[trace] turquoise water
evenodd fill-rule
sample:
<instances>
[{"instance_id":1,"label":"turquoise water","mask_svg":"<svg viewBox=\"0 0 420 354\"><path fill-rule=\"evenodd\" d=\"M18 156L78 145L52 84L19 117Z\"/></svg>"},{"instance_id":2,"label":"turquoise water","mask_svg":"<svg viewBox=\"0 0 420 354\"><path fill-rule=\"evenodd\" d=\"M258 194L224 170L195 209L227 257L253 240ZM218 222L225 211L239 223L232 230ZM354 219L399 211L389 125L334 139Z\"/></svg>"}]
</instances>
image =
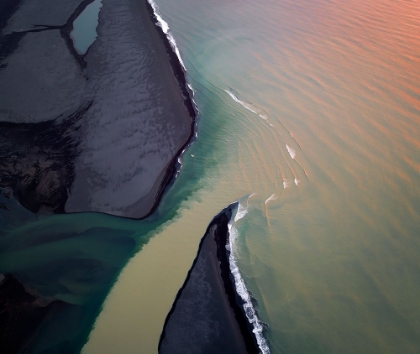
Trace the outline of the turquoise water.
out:
<instances>
[{"instance_id":1,"label":"turquoise water","mask_svg":"<svg viewBox=\"0 0 420 354\"><path fill-rule=\"evenodd\" d=\"M79 54L84 55L93 43L97 37L97 29L99 18L99 12L102 6L102 0L95 0L86 7L78 17L74 20L73 25L73 29L70 34L73 41L74 46Z\"/></svg>"},{"instance_id":2,"label":"turquoise water","mask_svg":"<svg viewBox=\"0 0 420 354\"><path fill-rule=\"evenodd\" d=\"M176 237L179 241L189 238L190 230L199 230L222 208L234 200L250 194L247 214L234 225L238 232L236 257L247 285L256 299L259 316L269 326L265 334L274 353L373 353L416 352L420 346L419 305L420 231L418 222L420 215L420 121L420 67L419 8L412 4L387 1L350 2L306 1L223 1L207 2L186 0L179 2L160 0L158 4L165 20L169 23L186 65L201 113L196 143L188 150L180 177L174 187L181 197L187 187L193 191L184 195L178 218L154 235L157 241ZM121 281L116 284L104 309L113 313L113 300L139 270L134 259ZM157 318L161 316L160 306L167 308L166 297L148 298ZM147 329L149 339L141 336L137 346L156 339L155 330ZM174 257L185 257L188 252L181 252L171 244L167 251ZM163 288L151 280L148 284L172 293L173 283ZM165 248L152 240L148 253ZM97 330L92 333L92 341L106 341ZM173 273L161 260L159 271ZM141 262L141 252L135 257Z\"/></svg>"},{"instance_id":3,"label":"turquoise water","mask_svg":"<svg viewBox=\"0 0 420 354\"><path fill-rule=\"evenodd\" d=\"M53 328L76 338L80 347L86 339L95 318L100 313L84 351L88 353L110 353L155 352L164 319L195 255L199 241L212 217L232 201L242 198L247 214L233 225L237 232L235 255L243 277L255 300L259 316L268 326L265 334L272 353L417 353L420 347L420 277L420 118L420 10L415 3L386 1L242 1L178 1L160 0L158 4L163 17L169 24L184 61L200 112L197 140L183 155L181 172L154 215L143 221L127 220L94 213L43 217L35 217L16 206L16 220L10 220L1 240L5 252L0 259L0 272L15 272L36 285L52 289L50 295L81 307L86 313L78 329L70 315ZM56 274L49 272L53 261L69 259ZM72 269L79 260L85 261L79 272ZM44 342L55 341L45 330ZM129 262L116 282L117 275L131 257ZM17 235L25 235L25 241L18 241Z\"/></svg>"}]
</instances>

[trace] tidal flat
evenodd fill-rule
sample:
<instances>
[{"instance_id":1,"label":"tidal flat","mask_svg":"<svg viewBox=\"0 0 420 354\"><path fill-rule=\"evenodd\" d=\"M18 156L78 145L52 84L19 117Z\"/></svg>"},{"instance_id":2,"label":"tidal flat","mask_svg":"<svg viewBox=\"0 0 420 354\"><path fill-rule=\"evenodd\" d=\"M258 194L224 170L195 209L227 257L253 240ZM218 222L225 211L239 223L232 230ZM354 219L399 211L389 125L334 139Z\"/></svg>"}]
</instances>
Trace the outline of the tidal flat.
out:
<instances>
[{"instance_id":1,"label":"tidal flat","mask_svg":"<svg viewBox=\"0 0 420 354\"><path fill-rule=\"evenodd\" d=\"M0 189L0 255L1 351L5 353L26 352L74 353L80 351L106 295L126 261L148 240L133 219L120 227L118 217L141 219L152 213L175 174L178 156L192 137L196 115L181 65L175 62L167 38L162 35L147 1L102 1L97 28L97 37L85 51L77 50L70 35L75 21L93 1L71 0L41 2L30 0L15 5L3 4L0 13Z\"/></svg>"}]
</instances>

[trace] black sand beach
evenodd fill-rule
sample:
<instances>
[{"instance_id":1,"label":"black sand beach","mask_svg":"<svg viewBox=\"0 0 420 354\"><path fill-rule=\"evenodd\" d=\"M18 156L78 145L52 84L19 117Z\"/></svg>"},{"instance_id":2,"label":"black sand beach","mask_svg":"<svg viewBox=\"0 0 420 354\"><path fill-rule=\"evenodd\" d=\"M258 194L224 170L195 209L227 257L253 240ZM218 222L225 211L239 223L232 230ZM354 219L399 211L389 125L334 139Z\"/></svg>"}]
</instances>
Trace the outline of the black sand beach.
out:
<instances>
[{"instance_id":1,"label":"black sand beach","mask_svg":"<svg viewBox=\"0 0 420 354\"><path fill-rule=\"evenodd\" d=\"M161 29L155 24L156 20L146 0L102 1L96 40L83 57L73 47L70 35L73 21L91 1L73 0L49 1L29 0L12 6L11 2L1 6L0 23L0 195L5 202L0 203L1 220L19 220L24 211L30 214L57 214L95 211L135 219L145 218L157 206L165 188L174 176L178 156L192 138L196 113L186 85L185 74ZM136 245L129 233L119 232L117 238L111 230L92 228L83 232L36 235L22 235L22 239L8 240L8 234L0 230L1 266L16 253L28 254L29 258L13 259L13 267L20 269L19 275L0 268L0 353L75 353L81 349L107 292ZM100 255L83 248L86 242L92 250L99 249L105 252ZM55 247L62 240L68 240L68 247ZM37 245L43 254L39 259L36 249ZM37 265L32 268L25 264L32 261Z\"/></svg>"},{"instance_id":2,"label":"black sand beach","mask_svg":"<svg viewBox=\"0 0 420 354\"><path fill-rule=\"evenodd\" d=\"M55 202L39 203L43 196L37 196L37 186L32 186L32 196L24 195L26 191L16 188L14 195L19 200L26 200L26 204L37 204L31 211L54 212L77 212L94 211L132 218L142 218L149 214L157 204L164 189L173 175L177 157L192 137L196 113L186 85L185 74L165 35L158 25L148 1L127 0L117 3L105 0L99 14L98 37L85 56L80 56L73 47L69 34L74 20L91 1L64 0L50 5L33 0L24 3L21 7L11 8L5 14L0 42L0 123L7 123L8 131L26 129L35 130L42 135L43 123L49 121L53 125L59 126L76 115L80 116L76 124L65 124L70 128L60 134L74 140L70 143L78 148L65 158L67 166L56 164L56 168L66 167L72 174L63 182L56 179L53 184L44 179L44 173L33 172L29 178L39 184L49 183ZM5 187L4 181L28 179L28 172L7 167L24 160L28 170L37 170L48 147L43 146L40 139L23 151L19 142L8 139L6 148L2 149L0 164L5 164L0 185ZM7 153L15 144L21 153L16 156ZM39 157L33 151L40 151Z\"/></svg>"},{"instance_id":3,"label":"black sand beach","mask_svg":"<svg viewBox=\"0 0 420 354\"><path fill-rule=\"evenodd\" d=\"M258 347L250 326L240 305L240 300L236 294L229 266L228 252L225 247L228 239L228 225L235 203L225 209L212 220L200 244L197 256L184 284L178 293L172 308L165 322L159 345L159 353L164 354L187 353L259 353Z\"/></svg>"}]
</instances>

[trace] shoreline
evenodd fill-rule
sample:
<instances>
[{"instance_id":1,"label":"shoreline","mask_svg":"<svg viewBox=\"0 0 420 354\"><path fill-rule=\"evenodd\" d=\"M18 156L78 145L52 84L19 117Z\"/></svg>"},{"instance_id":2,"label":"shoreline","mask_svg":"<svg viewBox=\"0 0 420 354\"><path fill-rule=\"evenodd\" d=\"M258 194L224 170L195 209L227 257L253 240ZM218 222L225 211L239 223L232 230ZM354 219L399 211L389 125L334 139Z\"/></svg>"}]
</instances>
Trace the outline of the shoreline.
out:
<instances>
[{"instance_id":1,"label":"shoreline","mask_svg":"<svg viewBox=\"0 0 420 354\"><path fill-rule=\"evenodd\" d=\"M142 220L146 219L154 213L158 208L167 190L172 186L179 174L178 166L181 165L178 161L188 147L195 142L196 129L196 125L199 112L193 99L193 93L189 87L186 77L186 72L182 66L167 37L160 26L155 13L151 5L148 0L142 0L145 2L148 14L164 46L175 78L178 84L184 98L184 104L188 112L191 119L190 132L188 139L179 149L165 168L164 176L155 195L155 200L149 212L143 216L139 217L121 216L106 212L98 211L94 211L97 213L115 216L133 220ZM66 214L78 214L86 212L84 210L79 212L66 212ZM77 55L83 58L89 54L90 47L84 56ZM93 0L88 0L90 4ZM72 31L70 26L69 31Z\"/></svg>"},{"instance_id":2,"label":"shoreline","mask_svg":"<svg viewBox=\"0 0 420 354\"><path fill-rule=\"evenodd\" d=\"M194 142L195 126L198 113L183 69L167 38L156 22L156 17L149 3L129 0L119 3L106 2L107 11L98 27L102 36L94 42L85 55L76 54L68 36L72 22L91 0L84 0L63 26L40 28L7 35L8 39L22 39L5 57L5 66L0 68L4 75L13 67L10 77L13 83L23 85L18 73L22 70L16 57L28 60L30 51L35 48L36 54L52 47L52 37L63 51L55 52L54 66L65 72L71 64L76 77L82 84L79 91L83 98L77 111L60 113L64 108L57 104L58 114L45 117L45 106L34 112L34 105L40 103L27 100L27 108L34 116L21 121L13 116L2 116L0 124L11 131L6 144L0 144L1 149L10 151L6 172L0 178L0 186L13 187L15 201L27 200L22 206L33 213L48 214L76 214L94 212L130 219L145 219L157 209L165 193L177 177L180 157L187 147ZM89 305L89 311L82 305L74 305L67 316L57 313L37 317L31 328L22 328L24 340L10 339L21 347L37 333L33 345L56 345L83 348L101 311L102 302ZM33 271L29 265L27 269L23 261L17 282L25 294L30 294L27 289L32 289L39 299L50 301L53 306L60 301L58 297L50 296L48 287L57 285L52 281L47 286L41 285L42 271L28 280L24 277ZM47 332L38 331L52 321L69 326L68 330L50 338ZM34 172L26 166L57 155L66 161L57 160L54 166L44 165ZM102 188L106 193L102 200L90 204L83 199L87 194L87 199ZM46 67L33 64L30 68L37 76L49 78ZM126 194L111 190L124 178L124 173L131 174L127 184L121 188ZM99 260L87 258L86 264L81 264L81 273L91 271L90 266ZM6 96L3 103L18 111L20 100L13 101ZM93 288L79 297L84 299L97 296ZM33 309L28 307L23 309L18 317L23 320ZM91 170L87 171L83 159L92 155ZM44 81L30 85L27 91L43 88ZM54 254L45 253L45 264L54 262ZM91 177L93 181L92 185L77 183L77 179L87 180ZM6 288L1 288L0 293L5 303L10 300L4 292ZM69 200L75 196L82 199L72 200L72 210L67 210ZM55 64L65 54L68 61L59 65ZM20 146L22 153L17 156L13 155L16 146ZM55 271L61 276L68 270L64 267ZM18 171L15 167L17 162L26 163ZM102 173L108 165L113 169L109 174ZM53 138L47 139L45 131L52 131ZM84 286L82 277L73 281ZM61 80L60 74L52 77L52 81ZM98 264L95 273L107 266ZM65 233L59 232L56 238L67 237ZM62 301L62 307L67 308L71 303ZM107 200L116 204L107 209ZM68 255L68 262L74 262L73 255ZM130 161L135 161L141 166L131 166ZM96 172L99 167L97 180L91 172ZM28 131L27 135L18 134L21 130ZM119 16L121 21L108 21ZM120 246L125 251L131 244ZM66 90L73 89L66 81ZM50 102L46 94L40 97ZM22 182L26 176L28 188ZM103 245L104 240L97 239L99 245ZM7 317L4 321L13 321L13 317ZM100 185L105 178L109 184ZM121 32L128 36L121 40ZM62 152L63 146L71 150ZM17 274L12 268L10 276ZM43 57L35 56L35 62ZM69 97L66 102L75 103ZM74 295L70 288L69 298ZM126 264L128 258L119 264ZM125 199L132 196L133 201ZM6 206L0 205L7 212ZM66 165L69 171L63 169Z\"/></svg>"},{"instance_id":3,"label":"shoreline","mask_svg":"<svg viewBox=\"0 0 420 354\"><path fill-rule=\"evenodd\" d=\"M192 97L192 92L189 91L188 84L186 77L186 72L183 67L177 55L174 51L167 36L160 25L155 12L149 0L143 0L146 1L146 7L153 22L164 45L174 74L176 78L182 93L184 97L184 103L187 109L190 116L193 120L193 125L197 117L198 113L195 107Z\"/></svg>"},{"instance_id":4,"label":"shoreline","mask_svg":"<svg viewBox=\"0 0 420 354\"><path fill-rule=\"evenodd\" d=\"M57 70L69 71L69 65L74 71L74 80L55 92L66 98L65 91L81 92L75 96L80 102L68 97L65 104L73 110L66 110L56 101L54 114L45 115L45 109L38 103L45 99L45 105L55 101L42 93L43 81L23 85L28 94L8 95L0 109L16 116L3 115L0 119L12 129L27 127L38 129L41 137L43 124L48 121L57 126L68 119L89 102L89 108L83 115L75 128L65 131L63 135L72 136L79 149L68 159L74 173L63 182L67 175L58 180L49 170L42 172L40 184L48 184L53 177L55 185L48 193L55 196L53 202L44 196L46 191L38 192L38 182L30 182L36 178L25 172L14 171L13 164L20 163L11 154L8 174L17 180L25 178L31 183L31 195L25 195L26 200L33 199L32 212L44 214L96 212L138 220L147 218L157 209L167 189L172 185L178 174L180 157L186 148L194 142L195 129L198 110L193 99L193 92L187 81L186 73L172 46L173 37L167 38L149 1L126 1L122 4L113 4L106 1L99 14L98 37L84 55L77 54L70 37L74 21L93 0L81 0L62 24L53 20L32 27L27 23L20 32L13 32L14 22L9 23L4 20L6 34L2 37L0 58L5 64L0 67L20 89L23 84L18 78L20 67L15 63L32 54L35 43L42 47L44 52L51 49L51 36L61 47L62 52L56 54L56 62L65 54L68 61L61 64ZM20 159L30 158L36 161L43 158L29 151L22 151ZM19 8L11 12L10 18L23 13L17 20L26 21L27 13ZM35 65L31 68L35 75L45 77L46 68ZM108 19L121 15L122 22L115 27ZM129 48L122 44L115 45L116 41L121 40L121 32L125 42L130 41L134 44ZM27 100L34 88L41 96L36 100ZM37 151L46 151L42 139L38 139ZM21 112L29 111L32 116L20 119ZM13 195L19 201L23 190ZM109 73L107 68L113 68L119 73ZM113 130L125 139L118 140ZM127 58L123 54L128 50L132 53ZM25 106L22 111L20 100L24 100ZM10 146L17 143L11 140L6 143ZM37 51L34 60L41 60L36 56L43 51ZM58 79L63 75L58 75L49 81ZM115 89L120 92L116 95L111 94ZM143 32L149 33L143 40ZM60 192L65 186L67 193ZM107 90L110 80L113 85Z\"/></svg>"},{"instance_id":5,"label":"shoreline","mask_svg":"<svg viewBox=\"0 0 420 354\"><path fill-rule=\"evenodd\" d=\"M199 244L197 254L184 282L177 294L170 310L166 317L159 341L158 351L162 354L169 353L181 353L183 349L199 346L201 352L211 352L217 350L224 352L238 352L259 353L259 348L254 334L241 305L240 298L236 292L233 277L230 270L229 257L226 247L229 236L228 225L231 219L233 209L237 207L237 201L224 209L212 220ZM190 306L200 309L192 314L187 314ZM206 289L204 297L208 296L209 300L202 300L202 289ZM196 328L200 328L201 332L197 332L195 338L193 334ZM206 285L200 285L197 279L204 281ZM185 347L180 349L180 341ZM208 330L213 327L219 330ZM223 332L223 336L219 336L219 332Z\"/></svg>"},{"instance_id":6,"label":"shoreline","mask_svg":"<svg viewBox=\"0 0 420 354\"><path fill-rule=\"evenodd\" d=\"M155 13L151 5L148 0L145 0L148 12L156 30L164 45L169 59L172 70L184 97L184 103L192 120L190 127L190 135L185 143L177 152L169 163L162 181L156 194L155 202L149 212L144 216L136 220L141 220L145 219L155 212L158 207L168 188L173 184L177 177L178 173L177 167L178 163L178 159L182 156L183 152L195 141L194 137L196 132L195 126L196 128L197 118L199 113L193 100L192 93L188 86L188 83L186 77L186 72L183 68L166 35L160 26Z\"/></svg>"},{"instance_id":7,"label":"shoreline","mask_svg":"<svg viewBox=\"0 0 420 354\"><path fill-rule=\"evenodd\" d=\"M196 114L191 96L188 92L185 75L170 48L168 40L156 25L154 14L147 1L128 0L117 4L105 1L99 13L98 36L84 57L87 64L85 71L88 79L88 91L92 92L94 103L81 128L82 141L80 154L75 163L76 178L71 194L66 204L66 213L93 211L139 220L151 215L157 208L166 189L176 175L176 162L182 152L191 142L194 132ZM119 141L113 131L126 138ZM121 18L121 22L114 22L114 18ZM92 185L89 181L99 181ZM80 191L89 191L85 195Z\"/></svg>"}]
</instances>

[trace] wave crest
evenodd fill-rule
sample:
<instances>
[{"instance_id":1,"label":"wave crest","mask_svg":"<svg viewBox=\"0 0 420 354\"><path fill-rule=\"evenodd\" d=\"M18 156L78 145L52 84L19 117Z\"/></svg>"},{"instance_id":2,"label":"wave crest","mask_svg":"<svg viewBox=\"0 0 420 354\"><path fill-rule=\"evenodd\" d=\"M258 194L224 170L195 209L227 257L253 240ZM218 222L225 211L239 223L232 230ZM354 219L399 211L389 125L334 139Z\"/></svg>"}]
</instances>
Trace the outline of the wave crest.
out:
<instances>
[{"instance_id":1,"label":"wave crest","mask_svg":"<svg viewBox=\"0 0 420 354\"><path fill-rule=\"evenodd\" d=\"M270 354L270 349L267 341L263 334L264 328L263 324L258 317L256 310L252 302L252 297L246 286L245 282L242 277L238 266L237 265L235 256L236 250L235 244L239 234L238 230L235 228L234 223L243 218L248 213L248 199L251 198L247 196L246 203L239 202L237 211L235 217L229 222L228 227L229 236L227 241L226 248L229 253L229 265L231 273L234 279L234 283L237 294L239 295L243 302L243 308L246 316L253 329L251 330L254 334L261 353L266 354Z\"/></svg>"}]
</instances>

